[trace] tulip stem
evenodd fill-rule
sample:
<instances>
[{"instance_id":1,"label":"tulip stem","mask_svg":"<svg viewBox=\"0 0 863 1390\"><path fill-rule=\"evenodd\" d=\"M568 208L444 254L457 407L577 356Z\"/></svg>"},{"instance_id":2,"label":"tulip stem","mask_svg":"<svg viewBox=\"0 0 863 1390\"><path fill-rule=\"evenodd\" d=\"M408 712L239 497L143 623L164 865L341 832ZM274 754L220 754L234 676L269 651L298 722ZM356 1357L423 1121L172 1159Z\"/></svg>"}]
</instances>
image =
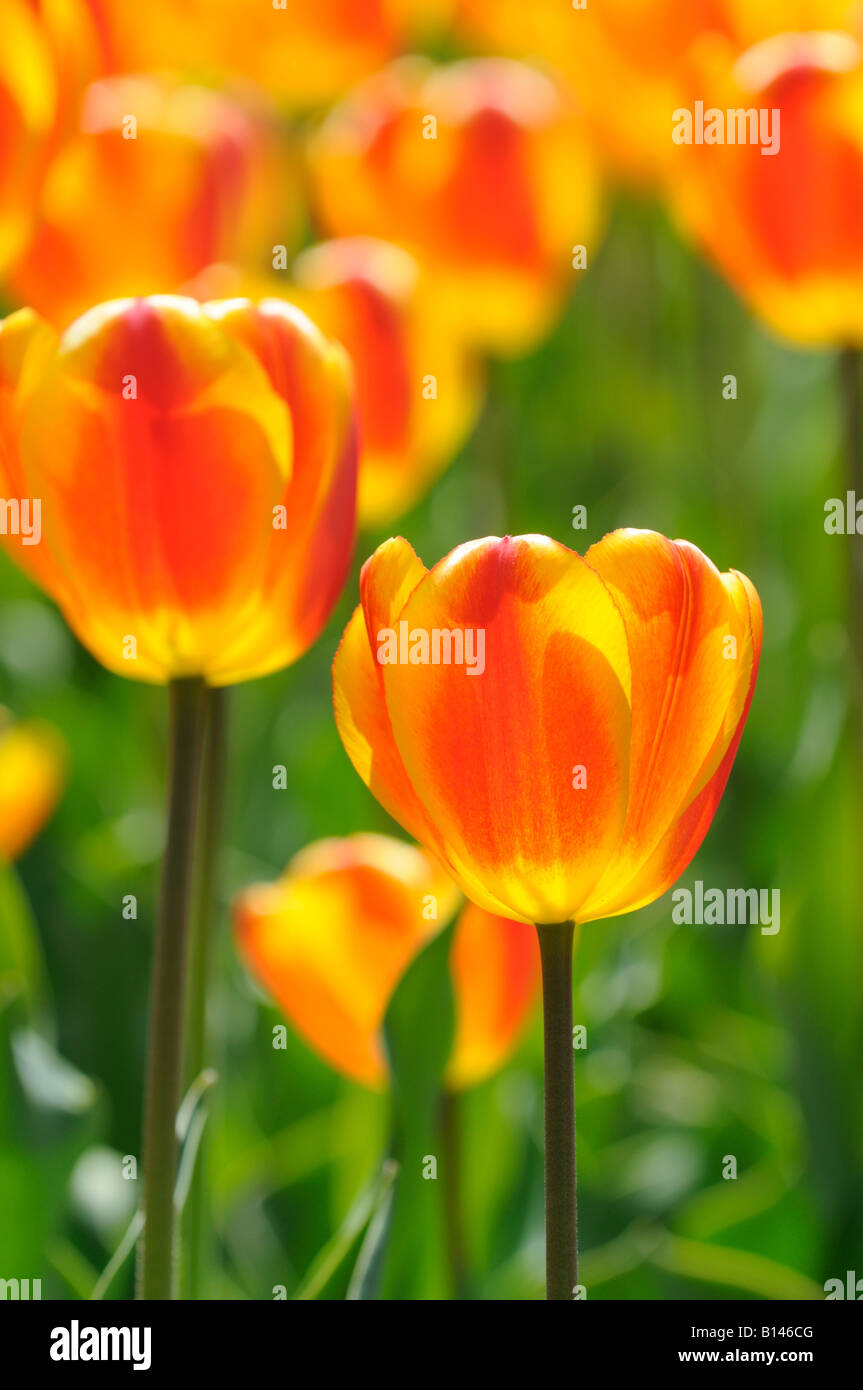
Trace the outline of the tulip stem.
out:
<instances>
[{"instance_id":1,"label":"tulip stem","mask_svg":"<svg viewBox=\"0 0 863 1390\"><path fill-rule=\"evenodd\" d=\"M839 360L840 388L844 420L846 488L855 494L858 501L863 499L863 402L861 398L860 362L861 354L858 348L849 347L841 352ZM851 573L851 633L857 703L863 737L863 547L856 543L856 534L849 550ZM855 525L855 514L852 506L852 515L846 518L846 524Z\"/></svg>"},{"instance_id":2,"label":"tulip stem","mask_svg":"<svg viewBox=\"0 0 863 1390\"><path fill-rule=\"evenodd\" d=\"M195 876L196 886L189 946L188 983L186 1007L184 1084L188 1089L210 1062L207 1039L207 1009L214 910L218 876L217 865L222 833L227 752L228 692L226 688L207 687L204 696L204 739L201 776L201 812ZM184 1212L184 1257L181 1270L181 1286L184 1298L197 1299L205 1254L207 1193L206 1170L206 1138L203 1134Z\"/></svg>"},{"instance_id":3,"label":"tulip stem","mask_svg":"<svg viewBox=\"0 0 863 1390\"><path fill-rule=\"evenodd\" d=\"M144 1300L168 1300L174 1296L176 1229L174 1195L177 1160L176 1117L181 1095L183 1047L184 982L190 897L198 804L203 722L203 683L198 677L174 680L169 687L170 727L168 820L152 969L144 1123L143 1174L143 1200L144 1228L139 1250L137 1297Z\"/></svg>"},{"instance_id":4,"label":"tulip stem","mask_svg":"<svg viewBox=\"0 0 863 1390\"><path fill-rule=\"evenodd\" d=\"M572 1002L573 922L538 925L542 978L545 1068L544 1083L545 1122L546 1300L572 1300L577 1279L577 1226Z\"/></svg>"}]
</instances>

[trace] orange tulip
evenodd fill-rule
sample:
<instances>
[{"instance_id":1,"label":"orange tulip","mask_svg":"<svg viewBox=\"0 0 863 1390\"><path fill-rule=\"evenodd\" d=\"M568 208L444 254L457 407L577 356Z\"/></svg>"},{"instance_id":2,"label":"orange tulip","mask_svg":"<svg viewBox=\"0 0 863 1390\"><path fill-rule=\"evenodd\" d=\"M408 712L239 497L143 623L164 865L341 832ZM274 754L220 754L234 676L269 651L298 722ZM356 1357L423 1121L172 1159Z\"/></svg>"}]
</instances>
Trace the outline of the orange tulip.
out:
<instances>
[{"instance_id":1,"label":"orange tulip","mask_svg":"<svg viewBox=\"0 0 863 1390\"><path fill-rule=\"evenodd\" d=\"M456 454L478 414L482 396L479 363L441 318L434 289L409 253L391 243L369 238L344 238L316 245L301 254L293 266L291 283L283 287L276 274L255 277L225 264L209 267L187 287L197 299L276 294L299 305L319 327L346 347L354 370L359 441L358 517L360 525L377 526L395 519L415 504Z\"/></svg>"},{"instance_id":2,"label":"orange tulip","mask_svg":"<svg viewBox=\"0 0 863 1390\"><path fill-rule=\"evenodd\" d=\"M331 100L356 80L382 64L398 51L404 26L404 0L262 0L155 0L149 0L146 23L122 0L91 0L102 19L112 65L117 69L146 70L186 65L221 76L242 74L288 106L303 106Z\"/></svg>"},{"instance_id":3,"label":"orange tulip","mask_svg":"<svg viewBox=\"0 0 863 1390\"><path fill-rule=\"evenodd\" d=\"M766 110L778 135L778 150L765 156L759 143L680 145L674 196L681 224L759 315L780 334L806 345L863 344L863 66L859 44L847 34L788 34L758 45L733 64L734 51L718 46L705 54L699 93L709 110Z\"/></svg>"},{"instance_id":4,"label":"orange tulip","mask_svg":"<svg viewBox=\"0 0 863 1390\"><path fill-rule=\"evenodd\" d=\"M187 298L161 296L101 304L76 321L59 340L28 310L0 322L0 495L41 509L40 542L28 545L23 528L6 528L3 540L13 556L58 602L75 634L107 668L133 678L157 682L197 675L218 686L281 669L302 654L323 627L344 581L353 541L356 467L351 384L347 358L298 309L276 300L199 304Z\"/></svg>"},{"instance_id":5,"label":"orange tulip","mask_svg":"<svg viewBox=\"0 0 863 1390\"><path fill-rule=\"evenodd\" d=\"M404 539L391 540L378 549L362 570L361 601L345 632L333 667L336 722L346 750L360 776L389 813L444 863L470 899L492 912L536 924L578 922L628 912L657 899L687 867L707 831L727 780L751 700L761 645L761 609L752 583L735 572L722 575L694 546L649 532L617 531L592 547L584 558L541 535L466 543L427 571Z\"/></svg>"},{"instance_id":6,"label":"orange tulip","mask_svg":"<svg viewBox=\"0 0 863 1390\"><path fill-rule=\"evenodd\" d=\"M250 111L216 93L150 76L106 79L90 85L81 102L79 126L51 164L41 191L36 225L25 251L10 271L10 284L17 297L62 327L99 300L177 290L213 260L249 258L270 249L274 225L282 242L290 239L296 215L290 196L290 169L280 154L275 128L263 113Z\"/></svg>"},{"instance_id":7,"label":"orange tulip","mask_svg":"<svg viewBox=\"0 0 863 1390\"><path fill-rule=\"evenodd\" d=\"M472 340L501 352L519 352L534 343L548 327L574 277L574 247L584 246L588 257L594 252L597 227L597 182L580 120L554 81L534 68L500 59L477 60L438 67L420 58L403 59L362 84L328 117L309 147L320 218L330 234L382 237L406 246L429 272L441 310Z\"/></svg>"},{"instance_id":8,"label":"orange tulip","mask_svg":"<svg viewBox=\"0 0 863 1390\"><path fill-rule=\"evenodd\" d=\"M481 400L477 363L440 318L433 285L423 278L410 254L389 243L351 237L322 244L304 253L293 268L297 291L292 295L322 329L344 345L354 365L361 450L358 498L360 523L377 526L402 514L422 496L445 465L451 461L475 421Z\"/></svg>"},{"instance_id":9,"label":"orange tulip","mask_svg":"<svg viewBox=\"0 0 863 1390\"><path fill-rule=\"evenodd\" d=\"M66 770L66 751L62 739L52 727L36 721L11 722L4 710L0 708L0 860L11 860L23 853L52 814L62 791Z\"/></svg>"},{"instance_id":10,"label":"orange tulip","mask_svg":"<svg viewBox=\"0 0 863 1390\"><path fill-rule=\"evenodd\" d=\"M364 834L318 842L296 856L279 882L249 887L234 902L236 940L244 962L309 1045L343 1074L372 1087L384 1084L388 1072L380 1034L387 1007L401 976L422 947L452 917L458 896L451 881L424 851L386 836ZM472 1085L499 1067L513 1047L538 990L538 955L534 939L522 924L500 920L469 905L456 924L451 956L456 1016L456 1036L447 1074L452 1086Z\"/></svg>"},{"instance_id":11,"label":"orange tulip","mask_svg":"<svg viewBox=\"0 0 863 1390\"><path fill-rule=\"evenodd\" d=\"M502 1067L516 1045L525 1022L538 999L540 981L538 949L534 933L522 923L490 913L470 902L464 907L456 925L450 958L455 1005L455 1036L445 1078L453 1090L477 1084Z\"/></svg>"},{"instance_id":12,"label":"orange tulip","mask_svg":"<svg viewBox=\"0 0 863 1390\"><path fill-rule=\"evenodd\" d=\"M0 32L4 38L0 51L0 271L18 253L28 233L37 195L61 116L64 81L54 40L56 32L45 23L41 6L26 0L0 0ZM60 14L63 7L55 7L53 13Z\"/></svg>"},{"instance_id":13,"label":"orange tulip","mask_svg":"<svg viewBox=\"0 0 863 1390\"><path fill-rule=\"evenodd\" d=\"M789 30L838 27L854 22L860 0L695 0L603 0L578 9L563 0L495 0L457 0L460 27L467 37L517 56L536 55L557 66L573 85L593 133L610 165L626 180L642 186L664 181L674 168L674 148L670 139L670 115L681 103L693 49L706 35L724 35L741 49L762 38Z\"/></svg>"}]
</instances>

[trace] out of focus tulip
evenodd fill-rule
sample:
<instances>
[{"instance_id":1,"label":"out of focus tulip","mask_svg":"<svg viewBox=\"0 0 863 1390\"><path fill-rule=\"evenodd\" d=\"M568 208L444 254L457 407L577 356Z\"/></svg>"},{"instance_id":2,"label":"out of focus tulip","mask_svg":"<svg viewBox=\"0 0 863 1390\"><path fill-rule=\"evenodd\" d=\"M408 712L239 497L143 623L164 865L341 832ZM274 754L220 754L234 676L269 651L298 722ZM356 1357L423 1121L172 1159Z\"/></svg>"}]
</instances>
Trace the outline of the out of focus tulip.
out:
<instances>
[{"instance_id":1,"label":"out of focus tulip","mask_svg":"<svg viewBox=\"0 0 863 1390\"><path fill-rule=\"evenodd\" d=\"M558 68L572 84L603 154L618 175L639 186L662 183L673 170L674 149L670 139L670 113L681 104L693 49L705 36L724 35L739 51L764 37L796 29L843 27L855 23L860 9L859 0L702 0L608 0L576 7L567 0L499 0L491 6L484 0L456 0L460 29L468 38L515 56L539 57Z\"/></svg>"},{"instance_id":2,"label":"out of focus tulip","mask_svg":"<svg viewBox=\"0 0 863 1390\"><path fill-rule=\"evenodd\" d=\"M681 224L761 318L780 334L806 345L863 344L863 65L859 43L845 33L787 34L758 44L735 62L732 48L716 45L704 54L700 82L691 89L702 98L707 120L717 111L725 123L727 112L765 112L777 147L764 153L763 131L745 143L731 143L723 123L724 143L683 144L676 150L675 201Z\"/></svg>"},{"instance_id":3,"label":"out of focus tulip","mask_svg":"<svg viewBox=\"0 0 863 1390\"><path fill-rule=\"evenodd\" d=\"M28 236L42 179L73 102L75 85L93 72L95 60L94 32L83 0L0 0L0 237L0 271L4 271Z\"/></svg>"},{"instance_id":4,"label":"out of focus tulip","mask_svg":"<svg viewBox=\"0 0 863 1390\"><path fill-rule=\"evenodd\" d=\"M452 882L424 851L386 836L364 834L318 842L296 856L278 883L250 886L235 900L234 915L237 946L248 968L311 1047L344 1074L369 1086L383 1085L388 1073L381 1031L389 1001L402 975L426 942L451 919L459 897ZM447 1077L453 1086L472 1085L499 1068L513 1048L539 988L538 954L532 934L523 924L502 920L469 905L457 921L450 955L457 1029Z\"/></svg>"},{"instance_id":5,"label":"out of focus tulip","mask_svg":"<svg viewBox=\"0 0 863 1390\"><path fill-rule=\"evenodd\" d=\"M594 253L598 221L598 188L588 144L580 119L556 82L532 67L501 59L467 61L437 67L421 58L403 59L362 84L332 112L310 143L310 158L320 218L330 234L382 237L408 247L428 272L440 308L468 339L499 352L518 352L532 345L547 329L578 272Z\"/></svg>"},{"instance_id":6,"label":"out of focus tulip","mask_svg":"<svg viewBox=\"0 0 863 1390\"><path fill-rule=\"evenodd\" d=\"M352 360L356 383L360 446L358 509L361 524L380 525L402 514L419 499L460 448L476 418L481 400L478 365L441 315L434 288L408 253L389 243L358 237L324 243L304 253L293 268L296 292L292 295L326 333L342 343Z\"/></svg>"},{"instance_id":7,"label":"out of focus tulip","mask_svg":"<svg viewBox=\"0 0 863 1390\"><path fill-rule=\"evenodd\" d=\"M130 70L189 67L218 76L245 76L287 106L307 106L334 99L353 83L398 53L408 10L407 0L182 0L149 0L146 23L124 0L90 0L100 16L108 42L109 59L115 68Z\"/></svg>"},{"instance_id":8,"label":"out of focus tulip","mask_svg":"<svg viewBox=\"0 0 863 1390\"><path fill-rule=\"evenodd\" d=\"M343 350L325 338L297 308L276 300L201 304L183 297L159 296L101 304L77 320L58 340L32 312L22 310L0 324L0 491L29 521L38 502L41 537L29 545L23 527L7 526L3 542L16 560L55 598L76 635L107 668L133 678L157 682L198 675L212 684L227 684L272 672L295 660L317 636L343 585L354 536L356 457L350 368Z\"/></svg>"},{"instance_id":9,"label":"out of focus tulip","mask_svg":"<svg viewBox=\"0 0 863 1390\"><path fill-rule=\"evenodd\" d=\"M81 99L78 127L53 160L41 188L36 225L23 254L9 272L15 296L63 327L92 304L112 298L179 290L205 266L220 259L252 259L270 253L273 226L279 228L279 241L291 240L296 215L295 180L270 117L201 87L184 86L167 77L137 77L103 79L89 86Z\"/></svg>"},{"instance_id":10,"label":"out of focus tulip","mask_svg":"<svg viewBox=\"0 0 863 1390\"><path fill-rule=\"evenodd\" d=\"M354 370L359 441L358 519L361 526L377 526L394 520L420 499L460 448L477 416L482 398L481 371L475 354L466 348L440 311L434 290L411 254L391 243L360 237L338 239L311 247L297 258L286 286L276 274L252 276L226 264L209 267L188 286L188 291L203 300L245 294L255 297L276 294L298 304L321 329L346 347Z\"/></svg>"},{"instance_id":11,"label":"out of focus tulip","mask_svg":"<svg viewBox=\"0 0 863 1390\"><path fill-rule=\"evenodd\" d=\"M0 708L0 860L11 860L23 853L52 814L59 799L66 777L66 750L62 739L53 727L34 720L11 722L6 711Z\"/></svg>"},{"instance_id":12,"label":"out of focus tulip","mask_svg":"<svg viewBox=\"0 0 863 1390\"><path fill-rule=\"evenodd\" d=\"M538 924L582 922L633 910L658 898L688 866L711 822L733 762L753 691L761 645L761 609L752 583L735 572L722 575L696 547L646 531L612 532L583 558L542 535L465 543L427 572L405 540L391 540L378 549L362 570L361 601L343 636L333 667L336 722L346 750L360 776L389 813L446 865L468 897L491 912Z\"/></svg>"},{"instance_id":13,"label":"out of focus tulip","mask_svg":"<svg viewBox=\"0 0 863 1390\"><path fill-rule=\"evenodd\" d=\"M526 924L490 913L470 902L463 908L455 929L450 959L455 1005L455 1037L445 1079L456 1090L479 1083L504 1065L517 1043L526 1020L538 1000L540 985L539 955L534 932Z\"/></svg>"}]
</instances>

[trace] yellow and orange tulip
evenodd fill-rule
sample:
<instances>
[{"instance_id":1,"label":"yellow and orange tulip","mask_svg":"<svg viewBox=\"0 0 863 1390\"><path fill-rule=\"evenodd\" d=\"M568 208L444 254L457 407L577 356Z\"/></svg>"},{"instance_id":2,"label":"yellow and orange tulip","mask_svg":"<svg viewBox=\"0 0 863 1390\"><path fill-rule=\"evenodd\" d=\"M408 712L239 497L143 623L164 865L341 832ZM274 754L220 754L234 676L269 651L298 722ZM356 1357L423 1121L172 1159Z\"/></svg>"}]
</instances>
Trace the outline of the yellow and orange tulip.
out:
<instances>
[{"instance_id":1,"label":"yellow and orange tulip","mask_svg":"<svg viewBox=\"0 0 863 1390\"><path fill-rule=\"evenodd\" d=\"M362 570L361 599L342 640L333 667L336 722L345 748L358 773L388 812L445 865L468 897L490 912L537 924L590 920L631 911L658 898L687 867L708 829L728 778L752 697L761 647L761 608L751 581L734 571L722 575L696 547L646 531L612 532L583 558L547 537L490 538L462 545L428 571L402 538L381 545Z\"/></svg>"},{"instance_id":2,"label":"yellow and orange tulip","mask_svg":"<svg viewBox=\"0 0 863 1390\"><path fill-rule=\"evenodd\" d=\"M106 35L109 61L115 69L141 71L190 65L193 54L195 69L220 77L241 75L257 84L287 107L315 105L336 98L349 86L394 56L399 50L405 19L405 0L239 0L150 0L145 24L124 0L89 0L99 14Z\"/></svg>"},{"instance_id":3,"label":"yellow and orange tulip","mask_svg":"<svg viewBox=\"0 0 863 1390\"><path fill-rule=\"evenodd\" d=\"M327 232L339 236L372 236L394 241L410 250L432 277L439 305L470 341L503 353L524 351L546 331L574 278L574 247L585 246L588 258L593 254L598 224L598 188L593 162L579 115L554 80L532 67L502 59L481 59L438 66L419 58L404 58L359 86L329 116L310 143L310 159L320 218Z\"/></svg>"},{"instance_id":4,"label":"yellow and orange tulip","mask_svg":"<svg viewBox=\"0 0 863 1390\"><path fill-rule=\"evenodd\" d=\"M354 371L359 438L358 519L360 526L378 526L394 520L419 501L462 445L479 412L483 395L480 363L440 313L433 285L410 254L395 244L358 236L318 244L299 255L292 269L290 283L282 288L277 275L251 276L224 264L207 268L187 289L199 299L276 294L299 305L320 328L347 349Z\"/></svg>"},{"instance_id":5,"label":"yellow and orange tulip","mask_svg":"<svg viewBox=\"0 0 863 1390\"><path fill-rule=\"evenodd\" d=\"M13 860L23 853L52 814L59 799L66 778L66 750L62 738L52 727L35 720L12 722L4 710L0 708L0 860Z\"/></svg>"},{"instance_id":6,"label":"yellow and orange tulip","mask_svg":"<svg viewBox=\"0 0 863 1390\"><path fill-rule=\"evenodd\" d=\"M159 683L181 676L203 676L210 684L225 684L270 673L295 660L318 635L344 583L354 538L356 453L350 367L342 349L325 338L300 310L277 300L201 304L182 297L158 296L102 304L80 318L59 338L31 311L21 311L0 322L0 494L41 504L41 541L28 546L20 534L3 537L8 551L58 603L76 635L107 668L133 678Z\"/></svg>"},{"instance_id":7,"label":"yellow and orange tulip","mask_svg":"<svg viewBox=\"0 0 863 1390\"><path fill-rule=\"evenodd\" d=\"M642 186L661 184L673 172L675 151L671 141L671 113L680 105L687 86L693 52L704 39L722 35L739 51L764 38L791 30L853 26L859 22L860 0L694 0L601 0L578 9L565 0L498 0L491 6L484 0L457 0L458 26L468 39L515 56L538 56L558 68L574 88L592 132L611 168L624 180Z\"/></svg>"},{"instance_id":8,"label":"yellow and orange tulip","mask_svg":"<svg viewBox=\"0 0 863 1390\"><path fill-rule=\"evenodd\" d=\"M343 1074L370 1086L382 1086L389 1075L380 1032L389 1002L401 976L425 943L451 919L459 897L452 882L423 850L383 835L363 834L315 843L295 857L278 883L251 886L239 895L233 908L237 945L245 964L308 1044ZM539 990L538 952L533 934L523 924L502 920L469 904L457 921L450 956L457 1031L446 1077L453 1087L473 1085L501 1066L513 1048Z\"/></svg>"},{"instance_id":9,"label":"yellow and orange tulip","mask_svg":"<svg viewBox=\"0 0 863 1390\"><path fill-rule=\"evenodd\" d=\"M504 1065L518 1043L525 1023L538 1000L540 991L540 960L534 931L523 923L488 912L470 902L462 910L455 927L450 959L455 1011L455 1038L444 1078L452 1089L465 1089L487 1078Z\"/></svg>"},{"instance_id":10,"label":"yellow and orange tulip","mask_svg":"<svg viewBox=\"0 0 863 1390\"><path fill-rule=\"evenodd\" d=\"M0 164L0 268L3 272L27 239L41 183L51 154L69 114L76 81L94 72L95 38L82 0L54 0L46 5L39 0L0 0Z\"/></svg>"},{"instance_id":11,"label":"yellow and orange tulip","mask_svg":"<svg viewBox=\"0 0 863 1390\"><path fill-rule=\"evenodd\" d=\"M863 54L858 40L841 33L799 33L764 41L735 61L733 50L717 45L704 55L699 91L706 107L719 110L750 109L778 112L779 149L765 157L757 143L685 145L678 148L674 201L682 226L754 310L774 331L802 345L863 345Z\"/></svg>"},{"instance_id":12,"label":"yellow and orange tulip","mask_svg":"<svg viewBox=\"0 0 863 1390\"><path fill-rule=\"evenodd\" d=\"M296 182L270 117L203 88L186 86L160 76L103 79L88 86L81 100L78 128L62 145L43 180L34 229L25 250L9 271L13 294L62 328L94 303L114 298L178 291L205 266L222 259L251 260L270 253L274 226L282 243L291 239L297 214Z\"/></svg>"},{"instance_id":13,"label":"yellow and orange tulip","mask_svg":"<svg viewBox=\"0 0 863 1390\"><path fill-rule=\"evenodd\" d=\"M295 298L326 333L341 342L350 356L355 373L360 444L358 512L361 525L380 525L401 515L420 499L461 446L477 417L481 400L478 363L444 321L436 302L435 289L409 254L393 244L362 238L349 238L321 244L303 253L294 266Z\"/></svg>"}]
</instances>

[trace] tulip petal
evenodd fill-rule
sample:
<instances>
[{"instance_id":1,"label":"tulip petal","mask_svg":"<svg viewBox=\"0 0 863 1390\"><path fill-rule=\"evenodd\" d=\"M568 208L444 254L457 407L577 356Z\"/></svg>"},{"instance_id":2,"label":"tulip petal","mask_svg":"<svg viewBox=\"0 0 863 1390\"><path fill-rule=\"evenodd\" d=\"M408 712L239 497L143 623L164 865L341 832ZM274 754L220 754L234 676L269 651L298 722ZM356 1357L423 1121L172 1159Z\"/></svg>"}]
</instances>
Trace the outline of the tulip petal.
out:
<instances>
[{"instance_id":1,"label":"tulip petal","mask_svg":"<svg viewBox=\"0 0 863 1390\"><path fill-rule=\"evenodd\" d=\"M276 526L270 508L260 590L252 595L236 627L236 639L224 643L214 683L227 683L281 668L301 655L319 634L343 586L351 557L355 530L357 446L353 412L352 373L346 354L338 344L329 341L298 307L278 299L266 299L257 304L242 299L205 307L205 312L262 364L273 390L289 410L293 466L280 497L274 499L283 514Z\"/></svg>"},{"instance_id":2,"label":"tulip petal","mask_svg":"<svg viewBox=\"0 0 863 1390\"><path fill-rule=\"evenodd\" d=\"M32 493L22 461L20 435L25 412L41 375L56 347L57 333L31 309L22 309L0 321L0 497L17 500L20 509L25 502L31 507L30 520L34 503L42 503L41 497ZM0 535L0 541L23 569L39 584L56 593L62 586L61 574L42 536L37 544L25 543L20 526L17 535L8 524Z\"/></svg>"},{"instance_id":3,"label":"tulip petal","mask_svg":"<svg viewBox=\"0 0 863 1390\"><path fill-rule=\"evenodd\" d=\"M156 296L148 300L118 301L94 309L68 329L32 400L24 426L22 448L30 487L43 496L43 519L49 546L63 568L67 591L57 595L72 627L108 668L136 678L158 680L181 674L208 674L261 569L272 504L278 500L292 461L288 415L253 356L234 342L192 300ZM124 656L126 637L135 638L135 659Z\"/></svg>"},{"instance_id":4,"label":"tulip petal","mask_svg":"<svg viewBox=\"0 0 863 1390\"><path fill-rule=\"evenodd\" d=\"M24 851L53 812L65 781L67 756L63 740L53 727L34 721L23 721L6 725L2 721L3 713L0 709L0 859L14 859Z\"/></svg>"},{"instance_id":5,"label":"tulip petal","mask_svg":"<svg viewBox=\"0 0 863 1390\"><path fill-rule=\"evenodd\" d=\"M446 860L466 894L480 904L524 921L553 922L572 917L602 872L620 834L625 813L629 754L629 663L622 620L604 583L580 557L542 536L481 540L458 548L424 577L398 615L402 630L427 642L485 643L484 669L469 675L467 665L440 662L403 659L383 666L386 704L398 752L413 790L439 835ZM576 768L585 769L586 786L574 786Z\"/></svg>"},{"instance_id":6,"label":"tulip petal","mask_svg":"<svg viewBox=\"0 0 863 1390\"><path fill-rule=\"evenodd\" d=\"M475 356L469 353L440 310L436 285L421 273L415 260L399 246L372 238L346 237L319 244L304 252L293 267L297 286L290 295L331 337L342 343L350 355L356 377L357 411L362 446L358 505L361 524L379 526L404 512L427 490L434 477L455 454L475 420L481 400L480 375Z\"/></svg>"},{"instance_id":7,"label":"tulip petal","mask_svg":"<svg viewBox=\"0 0 863 1390\"><path fill-rule=\"evenodd\" d=\"M454 911L457 895L453 886L420 849L383 836L359 835L347 839L321 841L298 854L277 884L252 886L237 897L233 912L238 945L246 964L305 1040L336 1069L369 1086L382 1086L388 1073L379 1034L389 1000L402 974L423 944L440 930ZM428 897L436 898L437 917L427 915Z\"/></svg>"},{"instance_id":8,"label":"tulip petal","mask_svg":"<svg viewBox=\"0 0 863 1390\"><path fill-rule=\"evenodd\" d=\"M694 854L721 797L748 710L757 671L761 632L760 605L753 587L739 575L721 575L702 553L686 542L672 542L653 532L617 531L591 548L586 557L607 583L624 615L633 671L630 795L624 832L612 865L582 908L582 920L630 910L661 895Z\"/></svg>"},{"instance_id":9,"label":"tulip petal","mask_svg":"<svg viewBox=\"0 0 863 1390\"><path fill-rule=\"evenodd\" d=\"M538 999L540 984L540 960L535 927L494 915L468 903L456 923L450 957L456 1016L456 1032L446 1078L451 1087L462 1088L479 1083L501 1067L517 1044L521 1031Z\"/></svg>"}]
</instances>

